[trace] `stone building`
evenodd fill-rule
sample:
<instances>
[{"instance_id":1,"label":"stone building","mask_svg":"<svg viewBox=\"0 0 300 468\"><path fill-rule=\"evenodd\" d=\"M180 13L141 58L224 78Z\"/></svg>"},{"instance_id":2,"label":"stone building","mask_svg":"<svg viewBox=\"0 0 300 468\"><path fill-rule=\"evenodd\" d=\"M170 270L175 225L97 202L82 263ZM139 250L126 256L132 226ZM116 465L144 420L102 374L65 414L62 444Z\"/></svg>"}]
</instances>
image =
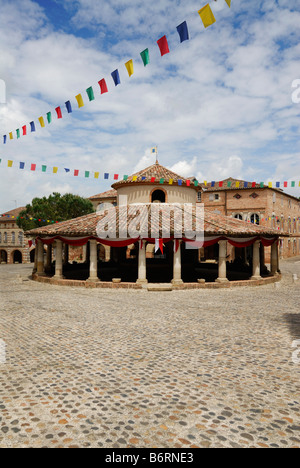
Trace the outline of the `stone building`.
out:
<instances>
[{"instance_id":1,"label":"stone building","mask_svg":"<svg viewBox=\"0 0 300 468\"><path fill-rule=\"evenodd\" d=\"M112 188L115 192L110 191L92 198L98 211L92 214L53 225L27 231L26 236L36 238L37 248L35 279L59 284L88 285L103 287L110 285L118 285L122 287L141 287L149 282L170 283L175 287L200 287L204 285L224 285L235 282L248 281L252 284L260 284L265 280L275 281L279 273L279 261L278 250L279 238L285 235L276 229L241 220L232 216L228 216L209 209L202 210L201 200L204 190L197 182L186 179L157 163L114 184ZM65 246L86 247L86 260L83 264L69 265ZM271 247L270 268L266 268L264 249ZM209 248L214 248L215 256L213 262L207 262L206 253ZM101 249L110 248L108 258L101 258ZM46 265L44 259L44 246L47 247ZM55 266L52 261L53 247L55 251ZM112 203L109 208L105 204L108 200ZM201 241L196 237L202 235ZM234 254L230 259L229 252Z\"/></svg>"},{"instance_id":2,"label":"stone building","mask_svg":"<svg viewBox=\"0 0 300 468\"><path fill-rule=\"evenodd\" d=\"M24 208L21 207L7 212L0 217L0 263L6 263L10 264L17 263L30 263L31 260L30 255L30 250L28 244L28 240L25 238L24 233L17 225L17 221L16 220L20 213Z\"/></svg>"}]
</instances>

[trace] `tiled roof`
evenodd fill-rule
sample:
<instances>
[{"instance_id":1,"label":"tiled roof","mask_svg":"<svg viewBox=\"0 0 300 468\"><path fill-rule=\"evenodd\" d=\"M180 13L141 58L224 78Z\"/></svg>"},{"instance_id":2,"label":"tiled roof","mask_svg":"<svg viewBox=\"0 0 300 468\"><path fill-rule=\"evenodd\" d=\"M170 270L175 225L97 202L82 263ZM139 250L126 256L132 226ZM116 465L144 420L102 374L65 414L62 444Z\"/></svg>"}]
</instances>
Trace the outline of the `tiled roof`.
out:
<instances>
[{"instance_id":1,"label":"tiled roof","mask_svg":"<svg viewBox=\"0 0 300 468\"><path fill-rule=\"evenodd\" d=\"M127 226L137 217L141 214L137 211L134 215L126 213L134 205L128 205L127 210L123 207L116 207L101 213L94 213L75 219L63 222L50 226L34 229L25 233L28 236L40 236L44 237L51 236L61 236L78 237L93 236L97 237L97 223L106 216L106 222L113 221L116 216L117 232L115 237L119 237L119 229ZM204 212L204 231L206 236L216 236L229 235L235 237L250 237L262 235L271 237L283 235L276 230L246 222L206 210ZM151 232L151 210L152 204L142 205L146 207L145 217L146 227L148 230L148 234L142 237L152 237ZM172 205L168 205L171 207L171 222L170 235L172 236L174 232L178 232L178 227L177 222L173 215ZM192 222L194 231L199 220L196 206L192 206ZM159 222L160 230L159 237L165 237L161 230L161 221L162 215ZM183 213L184 205L176 205L176 206ZM165 204L154 204L162 209L166 206ZM138 209L139 205L134 206Z\"/></svg>"},{"instance_id":2,"label":"tiled roof","mask_svg":"<svg viewBox=\"0 0 300 468\"><path fill-rule=\"evenodd\" d=\"M152 178L155 178L155 182L157 183L164 179L164 184L169 184L169 180L172 179L176 184L180 179L182 182L182 184L186 184L187 179L177 174L156 162L155 164L150 166L147 168L128 176L128 179L126 180L119 181L112 185L113 188L117 188L125 184L136 183L150 183ZM191 185L191 189L195 187Z\"/></svg>"},{"instance_id":3,"label":"tiled roof","mask_svg":"<svg viewBox=\"0 0 300 468\"><path fill-rule=\"evenodd\" d=\"M102 193L89 197L89 200L95 200L109 198L117 197L117 191L115 189L111 189L111 190L106 191Z\"/></svg>"},{"instance_id":4,"label":"tiled roof","mask_svg":"<svg viewBox=\"0 0 300 468\"><path fill-rule=\"evenodd\" d=\"M8 211L4 213L0 216L0 222L5 222L13 220L17 218L21 212L21 211L25 210L25 207L21 207Z\"/></svg>"}]
</instances>

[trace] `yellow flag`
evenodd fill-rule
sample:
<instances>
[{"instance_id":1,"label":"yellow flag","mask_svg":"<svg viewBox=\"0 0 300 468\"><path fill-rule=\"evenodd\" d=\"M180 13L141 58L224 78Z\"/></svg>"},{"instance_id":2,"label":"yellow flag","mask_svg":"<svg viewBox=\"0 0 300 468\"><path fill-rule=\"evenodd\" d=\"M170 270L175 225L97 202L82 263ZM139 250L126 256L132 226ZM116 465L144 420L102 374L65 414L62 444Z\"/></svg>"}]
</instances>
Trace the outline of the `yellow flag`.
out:
<instances>
[{"instance_id":1,"label":"yellow flag","mask_svg":"<svg viewBox=\"0 0 300 468\"><path fill-rule=\"evenodd\" d=\"M8 161L8 167L12 167L13 165L13 161L9 160Z\"/></svg>"},{"instance_id":2,"label":"yellow flag","mask_svg":"<svg viewBox=\"0 0 300 468\"><path fill-rule=\"evenodd\" d=\"M84 106L84 104L83 99L81 94L78 94L76 97L76 99L78 103L78 107L80 108Z\"/></svg>"},{"instance_id":3,"label":"yellow flag","mask_svg":"<svg viewBox=\"0 0 300 468\"><path fill-rule=\"evenodd\" d=\"M43 117L41 117L37 120L39 120L41 127L45 127L45 125Z\"/></svg>"},{"instance_id":4,"label":"yellow flag","mask_svg":"<svg viewBox=\"0 0 300 468\"><path fill-rule=\"evenodd\" d=\"M53 172L55 175L58 171L58 167L53 167Z\"/></svg>"},{"instance_id":5,"label":"yellow flag","mask_svg":"<svg viewBox=\"0 0 300 468\"><path fill-rule=\"evenodd\" d=\"M216 22L216 20L209 4L208 4L197 12L199 13L205 27L206 28L210 26Z\"/></svg>"},{"instance_id":6,"label":"yellow flag","mask_svg":"<svg viewBox=\"0 0 300 468\"><path fill-rule=\"evenodd\" d=\"M169 184L172 185L173 183L173 179L169 179Z\"/></svg>"},{"instance_id":7,"label":"yellow flag","mask_svg":"<svg viewBox=\"0 0 300 468\"><path fill-rule=\"evenodd\" d=\"M10 139L13 140L13 134L11 131L9 134Z\"/></svg>"},{"instance_id":8,"label":"yellow flag","mask_svg":"<svg viewBox=\"0 0 300 468\"><path fill-rule=\"evenodd\" d=\"M229 7L230 9L231 5L231 0L225 0Z\"/></svg>"},{"instance_id":9,"label":"yellow flag","mask_svg":"<svg viewBox=\"0 0 300 468\"><path fill-rule=\"evenodd\" d=\"M132 181L136 181L137 180L137 176L133 176Z\"/></svg>"},{"instance_id":10,"label":"yellow flag","mask_svg":"<svg viewBox=\"0 0 300 468\"><path fill-rule=\"evenodd\" d=\"M207 181L204 181L204 185L207 186Z\"/></svg>"},{"instance_id":11,"label":"yellow flag","mask_svg":"<svg viewBox=\"0 0 300 468\"><path fill-rule=\"evenodd\" d=\"M272 188L272 182L269 182L268 186L270 187L268 188Z\"/></svg>"},{"instance_id":12,"label":"yellow flag","mask_svg":"<svg viewBox=\"0 0 300 468\"><path fill-rule=\"evenodd\" d=\"M236 188L239 188L240 185L239 181L236 181Z\"/></svg>"},{"instance_id":13,"label":"yellow flag","mask_svg":"<svg viewBox=\"0 0 300 468\"><path fill-rule=\"evenodd\" d=\"M133 75L134 71L133 60L129 60L125 65L128 72L129 77L131 77Z\"/></svg>"},{"instance_id":14,"label":"yellow flag","mask_svg":"<svg viewBox=\"0 0 300 468\"><path fill-rule=\"evenodd\" d=\"M99 178L99 172L95 172L94 174L94 178L97 179Z\"/></svg>"}]
</instances>

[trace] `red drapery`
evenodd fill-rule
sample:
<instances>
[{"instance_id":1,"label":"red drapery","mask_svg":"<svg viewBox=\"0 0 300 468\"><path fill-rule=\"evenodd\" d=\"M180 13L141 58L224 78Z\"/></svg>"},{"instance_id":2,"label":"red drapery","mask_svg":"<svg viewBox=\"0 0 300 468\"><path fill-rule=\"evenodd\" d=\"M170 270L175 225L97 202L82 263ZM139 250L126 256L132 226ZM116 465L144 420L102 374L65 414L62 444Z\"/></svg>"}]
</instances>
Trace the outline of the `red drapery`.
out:
<instances>
[{"instance_id":1,"label":"red drapery","mask_svg":"<svg viewBox=\"0 0 300 468\"><path fill-rule=\"evenodd\" d=\"M101 244L113 247L125 247L142 240L149 243L155 243L155 239L149 238L140 239L140 238L122 240L118 241L119 240L101 239L93 236L76 239L65 238L60 236L56 236L48 239L38 237L37 240L41 240L43 244L49 245L53 244L56 240L60 240L67 245L80 247L86 244L90 240L95 240ZM237 241L232 238L222 237L217 237L217 238L205 240L204 243L190 240L183 238L182 241L191 245L198 246L198 248L203 247L208 247L217 244L221 240L226 240L232 246L240 248L247 247L252 245L259 240L265 248L273 245L276 241L278 244L278 238L274 238L270 239L261 237L255 237L242 242L241 240ZM179 239L169 238L160 239L160 245L165 244L171 241L175 240L177 250L179 245Z\"/></svg>"}]
</instances>

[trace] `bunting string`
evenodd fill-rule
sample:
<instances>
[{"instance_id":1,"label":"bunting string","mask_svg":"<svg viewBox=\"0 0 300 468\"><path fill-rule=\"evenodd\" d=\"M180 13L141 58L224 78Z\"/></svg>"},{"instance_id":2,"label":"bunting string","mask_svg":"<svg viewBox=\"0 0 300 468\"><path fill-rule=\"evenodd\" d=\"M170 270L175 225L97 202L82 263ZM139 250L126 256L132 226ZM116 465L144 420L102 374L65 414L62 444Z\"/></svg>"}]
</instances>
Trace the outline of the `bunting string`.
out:
<instances>
[{"instance_id":1,"label":"bunting string","mask_svg":"<svg viewBox=\"0 0 300 468\"><path fill-rule=\"evenodd\" d=\"M15 139L19 140L20 138L28 135L28 132L32 133L36 132L37 129L35 121L31 121L30 123L22 126L22 127L3 135L3 144L5 145L10 141ZM214 24L216 20L209 3L199 10L198 13L205 29ZM179 37L180 43L190 40L189 32L187 22L185 21L176 27ZM73 108L70 99L61 106L56 107L55 111L57 119L63 119L63 109L65 109L68 114L73 114ZM157 42L161 57L170 53L170 49L167 37L165 34ZM149 47L140 53L140 56L145 67L150 64L150 58ZM118 68L111 73L111 77L115 86L121 85L121 78ZM101 95L109 92L106 79L102 78L98 83ZM124 64L130 78L134 73L134 62L132 58ZM89 86L86 90L86 94L89 102L94 101L96 97L93 86ZM81 93L75 96L78 109L82 109L85 105L83 96ZM44 116L41 116L36 119L40 128L45 128L46 126ZM49 111L46 115L46 118L48 125L52 123L53 119L53 113ZM226 2L229 8L231 7L231 0L222 0Z\"/></svg>"},{"instance_id":2,"label":"bunting string","mask_svg":"<svg viewBox=\"0 0 300 468\"><path fill-rule=\"evenodd\" d=\"M148 179L142 176L141 181L162 184L168 183L169 185L190 186L198 187L199 185L205 188L212 188L216 189L221 188L241 189L246 188L272 188L276 189L289 188L300 188L300 176L298 180L280 181L267 181L257 182L259 181L250 182L234 180L222 181L209 181L205 180L201 182L195 179L177 179L179 180L152 177ZM68 174L75 177L82 177L86 179L108 180L116 182L121 181L127 181L131 177L128 175L121 175L118 173L73 169L64 167L41 165L34 163L16 162L12 160L5 160L0 159L0 168L3 167L14 168L22 171L26 169L32 172L37 172L57 174ZM138 177L134 176L128 181L133 182L138 182Z\"/></svg>"}]
</instances>

